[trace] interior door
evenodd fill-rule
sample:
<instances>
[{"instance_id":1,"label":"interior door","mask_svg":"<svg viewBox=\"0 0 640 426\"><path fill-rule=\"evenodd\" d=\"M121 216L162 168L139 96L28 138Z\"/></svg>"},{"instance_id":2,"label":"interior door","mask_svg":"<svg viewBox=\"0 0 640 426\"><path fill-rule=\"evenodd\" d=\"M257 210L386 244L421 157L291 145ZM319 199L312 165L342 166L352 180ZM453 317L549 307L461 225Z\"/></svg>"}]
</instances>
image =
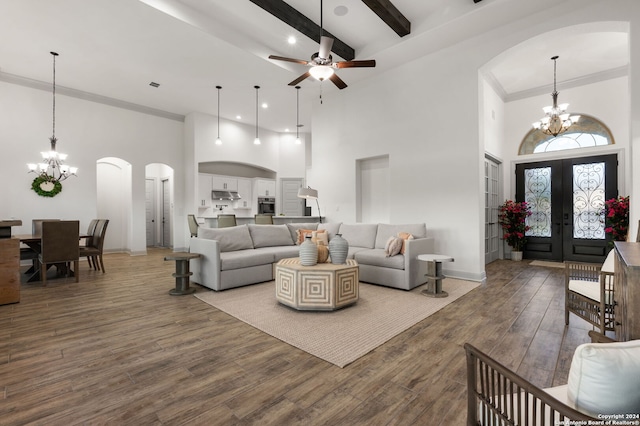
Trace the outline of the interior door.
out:
<instances>
[{"instance_id":1,"label":"interior door","mask_svg":"<svg viewBox=\"0 0 640 426\"><path fill-rule=\"evenodd\" d=\"M145 181L145 201L146 223L146 246L154 246L155 244L155 180L147 178Z\"/></svg>"},{"instance_id":2,"label":"interior door","mask_svg":"<svg viewBox=\"0 0 640 426\"><path fill-rule=\"evenodd\" d=\"M527 233L527 243L524 249L524 258L559 261L568 260L600 263L604 260L607 244L602 211L606 200L617 196L617 154L567 159L521 164L516 165L516 201L528 201L533 213L526 222L531 228Z\"/></svg>"},{"instance_id":3,"label":"interior door","mask_svg":"<svg viewBox=\"0 0 640 426\"><path fill-rule=\"evenodd\" d=\"M163 179L162 182L162 246L167 247L171 246L171 241L170 200L170 194L169 179Z\"/></svg>"},{"instance_id":4,"label":"interior door","mask_svg":"<svg viewBox=\"0 0 640 426\"><path fill-rule=\"evenodd\" d=\"M501 187L500 176L500 167L498 163L488 158L485 158L485 264L489 263L499 258L500 240L500 226L498 220L498 215L500 198L499 189Z\"/></svg>"},{"instance_id":5,"label":"interior door","mask_svg":"<svg viewBox=\"0 0 640 426\"><path fill-rule=\"evenodd\" d=\"M304 182L303 178L283 178L280 180L282 197L281 213L287 216L303 216L304 212L305 200L297 196L299 188L301 188Z\"/></svg>"}]
</instances>

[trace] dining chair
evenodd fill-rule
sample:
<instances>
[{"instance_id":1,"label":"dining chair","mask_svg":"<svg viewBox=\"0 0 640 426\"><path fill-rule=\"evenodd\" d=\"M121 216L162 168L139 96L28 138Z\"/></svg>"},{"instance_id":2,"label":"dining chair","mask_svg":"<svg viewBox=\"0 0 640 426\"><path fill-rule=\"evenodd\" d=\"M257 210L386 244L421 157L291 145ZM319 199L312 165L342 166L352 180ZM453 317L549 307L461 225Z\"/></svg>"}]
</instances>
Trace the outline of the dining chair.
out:
<instances>
[{"instance_id":1,"label":"dining chair","mask_svg":"<svg viewBox=\"0 0 640 426\"><path fill-rule=\"evenodd\" d=\"M46 287L47 268L55 263L68 277L71 272L75 273L75 282L79 282L79 273L78 269L79 259L79 221L46 221L42 222L41 245L41 251L38 258L40 266L41 280ZM74 265L72 271L70 267L72 261Z\"/></svg>"},{"instance_id":2,"label":"dining chair","mask_svg":"<svg viewBox=\"0 0 640 426\"><path fill-rule=\"evenodd\" d=\"M101 270L105 273L103 258L103 249L105 236L109 221L108 219L98 219L94 231L86 246L79 246L79 257L86 257L90 267L93 267L94 270Z\"/></svg>"},{"instance_id":3,"label":"dining chair","mask_svg":"<svg viewBox=\"0 0 640 426\"><path fill-rule=\"evenodd\" d=\"M190 231L191 237L196 237L198 232L198 229L199 225L194 214L189 214L188 217L188 223Z\"/></svg>"},{"instance_id":4,"label":"dining chair","mask_svg":"<svg viewBox=\"0 0 640 426\"><path fill-rule=\"evenodd\" d=\"M220 228L230 227L237 226L236 218L235 214L219 214L217 217L217 227Z\"/></svg>"},{"instance_id":5,"label":"dining chair","mask_svg":"<svg viewBox=\"0 0 640 426\"><path fill-rule=\"evenodd\" d=\"M254 219L255 224L273 224L273 215L259 214L255 214Z\"/></svg>"},{"instance_id":6,"label":"dining chair","mask_svg":"<svg viewBox=\"0 0 640 426\"><path fill-rule=\"evenodd\" d=\"M98 219L92 219L89 224L88 228L87 229L87 237L82 239L81 242L82 242L81 246L89 246L91 243L91 238L92 238L96 228L98 221Z\"/></svg>"},{"instance_id":7,"label":"dining chair","mask_svg":"<svg viewBox=\"0 0 640 426\"><path fill-rule=\"evenodd\" d=\"M20 260L31 260L33 264L29 272L35 270L40 250L39 244L33 244L28 247L24 247L20 249ZM59 219L32 219L32 235L42 235L42 223L45 221L59 221Z\"/></svg>"}]
</instances>

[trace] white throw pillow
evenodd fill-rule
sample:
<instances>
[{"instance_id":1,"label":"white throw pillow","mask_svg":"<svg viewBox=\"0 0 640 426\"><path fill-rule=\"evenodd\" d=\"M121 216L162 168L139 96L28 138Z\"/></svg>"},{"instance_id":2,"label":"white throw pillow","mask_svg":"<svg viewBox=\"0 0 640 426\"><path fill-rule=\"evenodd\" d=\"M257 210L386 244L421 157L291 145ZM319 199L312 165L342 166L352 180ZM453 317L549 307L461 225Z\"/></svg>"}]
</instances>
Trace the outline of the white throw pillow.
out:
<instances>
[{"instance_id":1,"label":"white throw pillow","mask_svg":"<svg viewBox=\"0 0 640 426\"><path fill-rule=\"evenodd\" d=\"M570 402L580 411L593 416L604 415L640 413L640 339L627 342L605 343L589 343L578 346L574 354L569 373L567 395Z\"/></svg>"},{"instance_id":2,"label":"white throw pillow","mask_svg":"<svg viewBox=\"0 0 640 426\"><path fill-rule=\"evenodd\" d=\"M386 257L390 257L399 254L402 248L403 244L403 239L396 237L391 236L387 241L385 248L385 253Z\"/></svg>"}]
</instances>

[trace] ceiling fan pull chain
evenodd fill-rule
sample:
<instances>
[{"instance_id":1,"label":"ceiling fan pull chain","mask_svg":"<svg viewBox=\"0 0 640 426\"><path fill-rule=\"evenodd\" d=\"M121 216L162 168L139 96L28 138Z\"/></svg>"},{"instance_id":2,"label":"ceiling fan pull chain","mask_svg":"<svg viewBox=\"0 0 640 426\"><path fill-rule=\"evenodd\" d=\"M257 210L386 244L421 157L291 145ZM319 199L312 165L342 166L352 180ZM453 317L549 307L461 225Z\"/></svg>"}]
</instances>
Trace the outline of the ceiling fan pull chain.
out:
<instances>
[{"instance_id":1,"label":"ceiling fan pull chain","mask_svg":"<svg viewBox=\"0 0 640 426\"><path fill-rule=\"evenodd\" d=\"M321 81L320 84L320 92L319 99L320 97L320 102L321 106L323 104L322 93L323 81Z\"/></svg>"}]
</instances>

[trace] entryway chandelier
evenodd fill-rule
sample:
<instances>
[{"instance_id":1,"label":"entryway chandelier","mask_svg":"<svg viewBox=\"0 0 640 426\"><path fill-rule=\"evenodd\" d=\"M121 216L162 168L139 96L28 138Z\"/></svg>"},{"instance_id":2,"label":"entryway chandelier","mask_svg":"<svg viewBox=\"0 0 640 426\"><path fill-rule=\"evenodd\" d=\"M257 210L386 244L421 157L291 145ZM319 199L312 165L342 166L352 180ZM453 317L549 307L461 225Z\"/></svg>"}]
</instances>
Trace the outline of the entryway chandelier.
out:
<instances>
[{"instance_id":1,"label":"entryway chandelier","mask_svg":"<svg viewBox=\"0 0 640 426\"><path fill-rule=\"evenodd\" d=\"M37 164L33 163L27 164L29 171L38 175L34 180L32 188L41 195L53 196L61 190L61 186L60 182L65 180L70 176L77 176L78 168L63 164L68 155L56 151L57 138L55 136L55 95L56 91L55 74L55 63L58 53L54 52L50 52L53 57L53 131L50 140L50 151L41 152L43 161Z\"/></svg>"},{"instance_id":2,"label":"entryway chandelier","mask_svg":"<svg viewBox=\"0 0 640 426\"><path fill-rule=\"evenodd\" d=\"M570 104L566 103L558 105L557 100L559 94L556 89L556 61L560 57L556 55L551 58L554 62L554 83L552 95L553 105L542 108L546 115L538 121L532 124L534 128L539 130L546 134L554 137L568 130L571 126L579 120L580 116L576 115L571 116L566 110Z\"/></svg>"}]
</instances>

